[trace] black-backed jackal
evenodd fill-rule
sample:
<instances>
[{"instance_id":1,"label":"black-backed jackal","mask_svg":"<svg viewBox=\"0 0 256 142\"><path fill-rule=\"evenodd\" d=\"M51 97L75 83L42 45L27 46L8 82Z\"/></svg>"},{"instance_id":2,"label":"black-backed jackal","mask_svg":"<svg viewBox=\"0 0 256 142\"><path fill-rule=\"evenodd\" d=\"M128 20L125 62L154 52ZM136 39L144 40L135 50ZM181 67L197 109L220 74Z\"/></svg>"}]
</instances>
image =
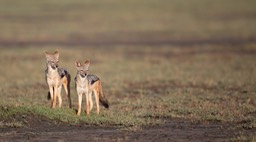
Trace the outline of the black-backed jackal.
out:
<instances>
[{"instance_id":1,"label":"black-backed jackal","mask_svg":"<svg viewBox=\"0 0 256 142\"><path fill-rule=\"evenodd\" d=\"M47 67L45 71L45 78L49 88L48 97L48 99L50 94L51 103L51 107L53 110L56 106L57 96L58 98L58 102L60 109L62 105L62 100L61 93L62 87L63 85L68 98L69 105L70 109L72 106L71 102L70 89L70 82L71 77L67 70L63 68L59 68L58 66L59 58L59 53L57 49L53 54L51 54L47 52L45 52L46 61L46 65Z\"/></svg>"},{"instance_id":2,"label":"black-backed jackal","mask_svg":"<svg viewBox=\"0 0 256 142\"><path fill-rule=\"evenodd\" d=\"M109 108L109 104L107 99L106 98L103 94L102 88L101 81L97 76L93 75L89 75L88 73L90 62L88 59L84 64L79 63L81 62L76 61L75 64L77 70L77 74L75 78L76 92L77 90L78 98L78 108L77 115L79 116L81 112L82 96L84 94L85 94L86 100L86 114L89 115L93 107L92 94L93 93L94 93L96 104L97 109L97 113L98 115L100 110L99 105L99 101L104 107Z\"/></svg>"}]
</instances>

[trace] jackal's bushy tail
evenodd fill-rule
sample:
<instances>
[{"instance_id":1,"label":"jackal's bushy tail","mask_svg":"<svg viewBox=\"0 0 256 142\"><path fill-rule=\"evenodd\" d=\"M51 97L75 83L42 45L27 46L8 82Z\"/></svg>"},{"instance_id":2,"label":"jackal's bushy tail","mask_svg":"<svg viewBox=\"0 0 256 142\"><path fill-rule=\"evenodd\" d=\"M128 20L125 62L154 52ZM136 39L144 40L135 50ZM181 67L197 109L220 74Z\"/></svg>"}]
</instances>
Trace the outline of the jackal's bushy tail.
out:
<instances>
[{"instance_id":1,"label":"jackal's bushy tail","mask_svg":"<svg viewBox=\"0 0 256 142\"><path fill-rule=\"evenodd\" d=\"M70 85L71 79L71 75L69 73L65 76L67 77L67 82L68 80L67 85L67 92L68 90L67 95L69 104L69 108L72 108L72 104L70 90Z\"/></svg>"},{"instance_id":2,"label":"jackal's bushy tail","mask_svg":"<svg viewBox=\"0 0 256 142\"><path fill-rule=\"evenodd\" d=\"M99 100L102 105L106 108L109 108L109 103L106 97L104 96L102 88L101 81L99 83L99 90L100 88L99 93Z\"/></svg>"},{"instance_id":3,"label":"jackal's bushy tail","mask_svg":"<svg viewBox=\"0 0 256 142\"><path fill-rule=\"evenodd\" d=\"M49 91L48 90L47 99L47 100L51 100L51 96Z\"/></svg>"}]
</instances>

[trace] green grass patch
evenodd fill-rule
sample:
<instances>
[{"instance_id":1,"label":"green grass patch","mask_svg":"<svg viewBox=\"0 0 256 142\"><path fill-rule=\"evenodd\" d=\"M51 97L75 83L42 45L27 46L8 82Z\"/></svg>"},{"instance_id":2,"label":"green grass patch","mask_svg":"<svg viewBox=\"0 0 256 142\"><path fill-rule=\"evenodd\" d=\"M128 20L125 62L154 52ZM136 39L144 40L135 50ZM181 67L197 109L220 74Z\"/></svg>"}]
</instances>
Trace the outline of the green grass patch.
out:
<instances>
[{"instance_id":1,"label":"green grass patch","mask_svg":"<svg viewBox=\"0 0 256 142\"><path fill-rule=\"evenodd\" d=\"M119 126L126 127L141 126L151 124L155 122L155 121L147 119L137 118L131 114L129 115L110 113L104 112L98 115L95 113L90 114L90 116L88 116L84 113L83 112L81 116L76 116L76 111L72 109L58 109L58 108L54 110L48 107L40 106L1 106L0 113L0 120L4 120L2 121L0 126L3 127L19 127L23 126L24 123L30 123L25 119L28 117L32 117L32 119L48 119L47 121L55 123L66 123L75 125L76 124L96 125L105 126Z\"/></svg>"}]
</instances>

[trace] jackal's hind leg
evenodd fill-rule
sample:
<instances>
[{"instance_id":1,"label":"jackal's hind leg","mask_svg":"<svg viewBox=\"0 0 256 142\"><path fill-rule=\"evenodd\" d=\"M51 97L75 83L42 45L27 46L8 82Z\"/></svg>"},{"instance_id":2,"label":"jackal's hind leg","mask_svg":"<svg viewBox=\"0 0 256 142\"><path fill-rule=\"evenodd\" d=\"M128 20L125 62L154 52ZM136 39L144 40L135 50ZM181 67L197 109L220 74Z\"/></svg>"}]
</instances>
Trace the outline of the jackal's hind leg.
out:
<instances>
[{"instance_id":1,"label":"jackal's hind leg","mask_svg":"<svg viewBox=\"0 0 256 142\"><path fill-rule=\"evenodd\" d=\"M98 115L99 113L100 110L98 109L100 109L99 106L99 93L95 88L94 90L94 94L96 103L97 113Z\"/></svg>"},{"instance_id":2,"label":"jackal's hind leg","mask_svg":"<svg viewBox=\"0 0 256 142\"><path fill-rule=\"evenodd\" d=\"M90 92L89 95L89 102L90 112L92 110L93 106L92 96L92 92Z\"/></svg>"},{"instance_id":3,"label":"jackal's hind leg","mask_svg":"<svg viewBox=\"0 0 256 142\"><path fill-rule=\"evenodd\" d=\"M57 97L58 91L58 87L56 85L53 90L54 94L53 92L53 98L52 109L55 109L56 105Z\"/></svg>"}]
</instances>

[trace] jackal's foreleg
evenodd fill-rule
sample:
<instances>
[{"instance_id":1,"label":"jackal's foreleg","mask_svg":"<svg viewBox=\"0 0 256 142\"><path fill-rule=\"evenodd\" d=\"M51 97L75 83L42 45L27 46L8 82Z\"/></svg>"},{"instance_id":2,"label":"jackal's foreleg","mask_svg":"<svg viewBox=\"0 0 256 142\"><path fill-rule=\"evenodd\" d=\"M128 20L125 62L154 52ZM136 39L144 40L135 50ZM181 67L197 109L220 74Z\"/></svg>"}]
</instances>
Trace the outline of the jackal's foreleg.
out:
<instances>
[{"instance_id":1,"label":"jackal's foreleg","mask_svg":"<svg viewBox=\"0 0 256 142\"><path fill-rule=\"evenodd\" d=\"M54 94L53 92L53 98L52 109L55 109L56 105L57 96L58 92L58 87L56 85L53 90Z\"/></svg>"},{"instance_id":2,"label":"jackal's foreleg","mask_svg":"<svg viewBox=\"0 0 256 142\"><path fill-rule=\"evenodd\" d=\"M63 107L62 106L62 101L61 92L62 86L59 86L58 89L58 93L57 94L58 98L59 108Z\"/></svg>"},{"instance_id":3,"label":"jackal's foreleg","mask_svg":"<svg viewBox=\"0 0 256 142\"><path fill-rule=\"evenodd\" d=\"M82 93L79 93L78 96L78 109L77 114L79 117L81 112L82 98Z\"/></svg>"},{"instance_id":4,"label":"jackal's foreleg","mask_svg":"<svg viewBox=\"0 0 256 142\"><path fill-rule=\"evenodd\" d=\"M89 102L90 104L89 96L89 92L87 90L86 95L86 114L89 115L90 113L90 105Z\"/></svg>"},{"instance_id":5,"label":"jackal's foreleg","mask_svg":"<svg viewBox=\"0 0 256 142\"><path fill-rule=\"evenodd\" d=\"M51 108L53 105L53 100L54 92L54 88L51 86L49 86L50 97L51 101Z\"/></svg>"}]
</instances>

